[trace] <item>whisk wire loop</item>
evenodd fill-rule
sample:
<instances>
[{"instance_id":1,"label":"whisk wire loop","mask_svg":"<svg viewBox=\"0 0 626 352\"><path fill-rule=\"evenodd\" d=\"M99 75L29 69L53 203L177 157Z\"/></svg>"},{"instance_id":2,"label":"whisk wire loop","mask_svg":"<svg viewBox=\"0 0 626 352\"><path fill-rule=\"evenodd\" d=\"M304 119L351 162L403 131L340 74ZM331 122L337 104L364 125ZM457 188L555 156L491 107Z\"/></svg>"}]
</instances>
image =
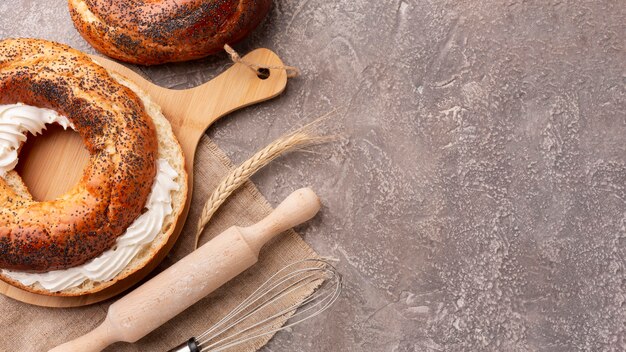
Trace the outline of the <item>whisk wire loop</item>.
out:
<instances>
[{"instance_id":1,"label":"whisk wire loop","mask_svg":"<svg viewBox=\"0 0 626 352\"><path fill-rule=\"evenodd\" d=\"M214 352L223 351L261 337L269 335L295 326L320 314L331 306L338 298L342 289L343 279L337 271L328 261L320 259L307 259L289 264L274 274L249 296L229 313L209 329L197 337L196 341L200 352ZM308 296L299 303L284 305L281 301L295 294L300 294ZM281 324L287 319L286 325Z\"/></svg>"},{"instance_id":2,"label":"whisk wire loop","mask_svg":"<svg viewBox=\"0 0 626 352\"><path fill-rule=\"evenodd\" d=\"M307 279L313 277L313 275L310 275L305 278L295 282L277 293L264 302L260 303L260 305L252 309L249 313L234 321L231 324L224 327L219 331L214 334L218 335L226 331L248 319L253 316L253 314L269 306L274 302L279 299L289 294L298 289L298 287L293 286L299 284ZM238 332L234 335L231 335L229 338L243 333L259 325L262 321ZM254 304L264 296L258 296L255 300L250 303ZM286 310L289 311L293 310L293 306ZM280 315L284 314L284 311L276 314ZM278 285L278 284L272 288L269 292ZM273 318L274 316L269 317Z\"/></svg>"}]
</instances>

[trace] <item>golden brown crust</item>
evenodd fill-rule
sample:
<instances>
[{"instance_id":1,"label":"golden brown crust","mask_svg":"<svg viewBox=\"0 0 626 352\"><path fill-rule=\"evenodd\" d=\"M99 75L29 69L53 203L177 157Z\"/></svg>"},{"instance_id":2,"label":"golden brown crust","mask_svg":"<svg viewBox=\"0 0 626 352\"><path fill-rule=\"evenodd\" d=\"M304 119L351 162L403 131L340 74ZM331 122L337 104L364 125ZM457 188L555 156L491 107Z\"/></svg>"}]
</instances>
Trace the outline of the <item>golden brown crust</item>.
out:
<instances>
[{"instance_id":1,"label":"golden brown crust","mask_svg":"<svg viewBox=\"0 0 626 352\"><path fill-rule=\"evenodd\" d=\"M178 175L175 180L179 186L179 190L172 193L172 213L166 217L160 234L145 248L117 275L113 279L106 281L97 281L87 280L80 285L59 291L53 292L44 288L39 284L25 285L0 272L0 279L16 287L33 293L51 296L79 296L96 293L114 285L118 282L142 270L149 263L153 261L158 254L168 242L184 209L188 191L187 176L185 169L185 160L180 146L174 134L168 121L163 115L159 106L154 103L146 93L133 83L114 72L110 72L111 76L121 84L128 87L139 96L148 114L152 119L157 130L157 138L159 142L158 158L166 160L176 171ZM16 173L13 171L8 173L8 179L11 187L23 196L28 196L26 187Z\"/></svg>"},{"instance_id":2,"label":"golden brown crust","mask_svg":"<svg viewBox=\"0 0 626 352\"><path fill-rule=\"evenodd\" d=\"M79 183L63 196L53 201L37 202L18 196L0 179L0 268L23 271L41 272L68 268L82 264L107 250L135 219L141 213L150 191L156 171L157 142L155 128L151 119L146 113L139 98L129 89L115 81L104 68L92 62L88 56L67 46L42 40L30 39L10 39L0 42L0 104L20 103L52 109L68 117L83 139L90 154L90 160Z\"/></svg>"},{"instance_id":3,"label":"golden brown crust","mask_svg":"<svg viewBox=\"0 0 626 352\"><path fill-rule=\"evenodd\" d=\"M68 0L71 16L77 29L87 41L99 51L107 55L126 62L147 65L190 60L204 57L222 50L224 44L239 41L257 26L269 11L272 0L139 0L131 2L123 0Z\"/></svg>"}]
</instances>

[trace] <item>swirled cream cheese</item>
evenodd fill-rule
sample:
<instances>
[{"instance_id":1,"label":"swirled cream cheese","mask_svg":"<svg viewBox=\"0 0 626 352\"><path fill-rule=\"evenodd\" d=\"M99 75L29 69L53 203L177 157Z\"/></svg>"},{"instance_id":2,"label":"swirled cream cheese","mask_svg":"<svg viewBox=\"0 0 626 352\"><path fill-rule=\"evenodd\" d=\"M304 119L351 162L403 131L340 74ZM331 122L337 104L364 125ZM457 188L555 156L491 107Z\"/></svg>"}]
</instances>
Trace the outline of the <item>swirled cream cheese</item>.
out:
<instances>
[{"instance_id":1,"label":"swirled cream cheese","mask_svg":"<svg viewBox=\"0 0 626 352\"><path fill-rule=\"evenodd\" d=\"M179 176L166 159L158 159L157 164L157 173L145 207L148 210L138 217L128 228L124 234L118 237L114 246L89 262L82 265L62 270L58 270L41 273L29 273L6 270L2 270L3 274L27 286L37 282L46 289L52 291L58 291L78 286L86 280L105 281L112 279L123 270L138 253L149 245L161 231L165 218L173 212L171 192L179 190L179 186L174 180ZM47 123L59 123L65 128L71 125L68 119L52 110L17 104L15 105L0 105L0 148L7 148L0 150L0 168L2 177L17 164L17 150L19 146L26 138L23 133L28 131L34 134L41 133ZM4 153L4 149L15 151L15 153ZM14 154L13 160L9 157Z\"/></svg>"},{"instance_id":2,"label":"swirled cream cheese","mask_svg":"<svg viewBox=\"0 0 626 352\"><path fill-rule=\"evenodd\" d=\"M13 104L9 105L0 105L0 176L4 176L9 171L13 169L18 163L18 150L20 146L26 139L26 132L36 135L40 134L46 128L45 124L58 123L66 130L68 126L74 128L66 116L59 115L56 111L49 109L41 108L20 104Z\"/></svg>"}]
</instances>

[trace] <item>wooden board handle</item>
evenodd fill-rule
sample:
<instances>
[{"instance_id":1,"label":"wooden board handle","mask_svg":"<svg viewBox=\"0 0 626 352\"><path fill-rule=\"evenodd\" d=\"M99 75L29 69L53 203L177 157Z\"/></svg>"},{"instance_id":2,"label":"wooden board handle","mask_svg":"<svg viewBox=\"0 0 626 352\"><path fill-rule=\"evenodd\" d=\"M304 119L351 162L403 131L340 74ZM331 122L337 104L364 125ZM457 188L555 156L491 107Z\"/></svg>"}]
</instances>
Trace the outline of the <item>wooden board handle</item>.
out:
<instances>
[{"instance_id":1,"label":"wooden board handle","mask_svg":"<svg viewBox=\"0 0 626 352\"><path fill-rule=\"evenodd\" d=\"M190 104L204 104L204 110L198 114L191 114L187 118L187 123L204 126L203 130L218 118L238 109L279 95L287 85L287 73L285 69L269 69L269 76L263 78L259 77L258 73L241 63L236 63L227 70L208 82L190 89L174 91L181 98L186 98ZM275 67L282 67L284 64L277 54L268 49L260 48L252 51L244 56L243 60L254 63L260 66ZM207 94L207 92L218 92L218 94Z\"/></svg>"},{"instance_id":2,"label":"wooden board handle","mask_svg":"<svg viewBox=\"0 0 626 352\"><path fill-rule=\"evenodd\" d=\"M258 223L246 228L233 226L152 279L111 305L103 323L93 331L84 336L52 349L51 352L92 351L100 351L111 343L118 341L134 342L146 335L257 262L261 246L275 236L287 229L313 217L320 208L320 201L312 190L306 188L295 191L269 215Z\"/></svg>"}]
</instances>

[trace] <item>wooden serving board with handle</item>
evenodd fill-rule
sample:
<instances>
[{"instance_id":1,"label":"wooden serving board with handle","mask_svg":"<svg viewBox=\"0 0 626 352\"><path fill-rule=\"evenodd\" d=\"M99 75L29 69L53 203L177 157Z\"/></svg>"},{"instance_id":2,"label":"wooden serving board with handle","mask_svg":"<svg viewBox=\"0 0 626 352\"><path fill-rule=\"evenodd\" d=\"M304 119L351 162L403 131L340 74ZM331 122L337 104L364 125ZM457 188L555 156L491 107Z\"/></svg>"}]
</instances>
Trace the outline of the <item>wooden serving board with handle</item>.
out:
<instances>
[{"instance_id":1,"label":"wooden serving board with handle","mask_svg":"<svg viewBox=\"0 0 626 352\"><path fill-rule=\"evenodd\" d=\"M114 61L101 57L93 58L103 66L128 78L148 93L155 102L160 105L164 114L170 122L183 150L188 175L189 191L184 209L177 221L175 230L168 242L151 262L141 270L112 286L94 294L75 297L62 297L39 295L22 290L0 281L0 293L26 303L50 307L73 307L87 305L102 301L117 295L131 287L147 275L163 260L178 238L186 219L192 196L194 159L196 148L205 130L217 119L237 109L270 99L278 95L284 90L287 80L286 70L271 68L269 77L262 79L249 68L239 63L235 64L223 73L201 86L184 90L172 90L155 85L128 68ZM52 199L68 190L77 183L88 160L88 154L78 134L50 126L52 130L37 138L37 143L27 143L20 155L20 163L17 169L36 200ZM263 66L275 67L284 65L279 57L269 49L257 49L245 56L244 60Z\"/></svg>"}]
</instances>

